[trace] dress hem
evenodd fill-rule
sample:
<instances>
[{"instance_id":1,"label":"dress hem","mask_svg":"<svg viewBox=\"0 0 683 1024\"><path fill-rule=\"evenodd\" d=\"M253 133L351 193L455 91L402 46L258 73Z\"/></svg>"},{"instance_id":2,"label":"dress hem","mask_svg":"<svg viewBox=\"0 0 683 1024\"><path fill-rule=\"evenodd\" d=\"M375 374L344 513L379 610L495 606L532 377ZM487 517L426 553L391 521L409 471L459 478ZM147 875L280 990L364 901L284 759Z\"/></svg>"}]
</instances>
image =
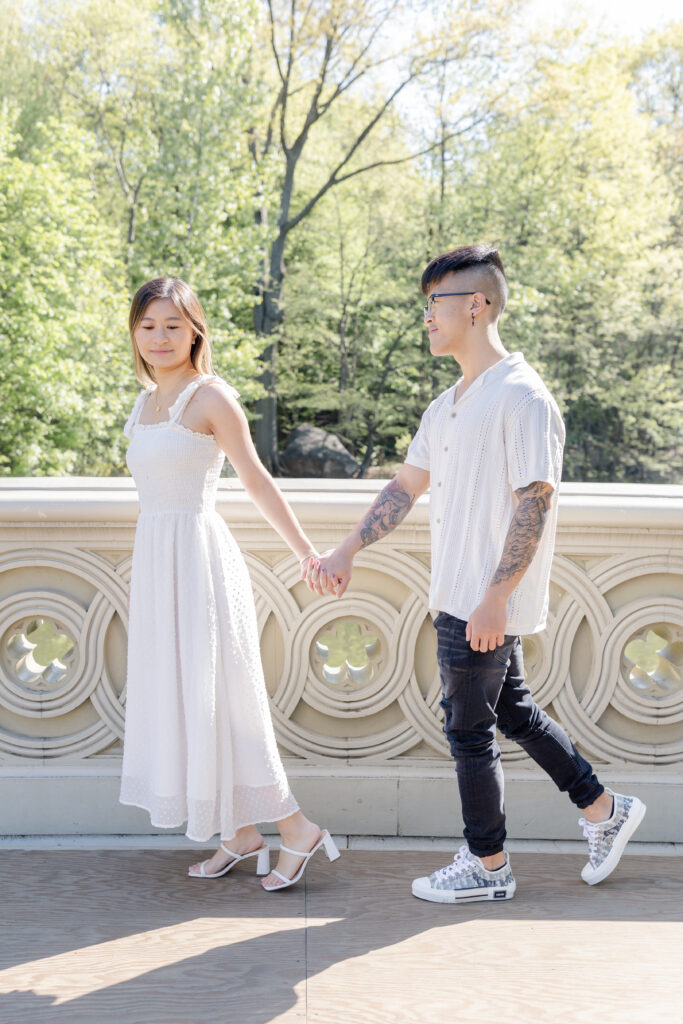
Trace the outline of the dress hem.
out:
<instances>
[{"instance_id":1,"label":"dress hem","mask_svg":"<svg viewBox=\"0 0 683 1024\"><path fill-rule=\"evenodd\" d=\"M220 836L220 831L214 832L206 836L199 837L190 834L189 830L186 830L185 835L190 841L201 843L209 842L214 836L219 835L221 841L228 841L233 838L238 830L242 828L266 822L276 822L299 811L300 807L297 802L293 799L293 809L289 810L279 818L259 818L252 820L247 820L236 825L233 834L229 836ZM132 801L119 799L120 804L139 808L149 814L151 825L156 828L167 829L177 828L185 824L185 818L171 825L164 825L154 821L151 809L143 804Z\"/></svg>"}]
</instances>

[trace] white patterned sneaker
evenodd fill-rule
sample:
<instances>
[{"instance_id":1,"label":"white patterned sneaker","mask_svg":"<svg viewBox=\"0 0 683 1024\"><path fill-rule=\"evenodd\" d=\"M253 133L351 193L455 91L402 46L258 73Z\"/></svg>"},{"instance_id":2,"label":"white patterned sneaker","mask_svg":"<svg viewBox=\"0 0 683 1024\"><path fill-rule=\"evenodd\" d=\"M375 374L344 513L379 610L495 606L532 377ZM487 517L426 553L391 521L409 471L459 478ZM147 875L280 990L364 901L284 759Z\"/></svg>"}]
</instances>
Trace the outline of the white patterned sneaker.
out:
<instances>
[{"instance_id":1,"label":"white patterned sneaker","mask_svg":"<svg viewBox=\"0 0 683 1024\"><path fill-rule=\"evenodd\" d=\"M495 871L490 871L485 868L481 860L470 852L467 846L463 845L455 856L452 863L428 876L416 879L412 882L412 892L416 897L433 902L446 903L510 899L514 896L516 884L510 868L508 856L506 852L504 866Z\"/></svg>"},{"instance_id":2,"label":"white patterned sneaker","mask_svg":"<svg viewBox=\"0 0 683 1024\"><path fill-rule=\"evenodd\" d=\"M582 818L578 821L589 844L589 861L581 871L581 877L587 884L592 885L604 880L617 866L629 839L635 831L645 815L646 807L638 798L614 793L606 788L606 792L612 796L614 801L612 816L606 821L594 823Z\"/></svg>"}]
</instances>

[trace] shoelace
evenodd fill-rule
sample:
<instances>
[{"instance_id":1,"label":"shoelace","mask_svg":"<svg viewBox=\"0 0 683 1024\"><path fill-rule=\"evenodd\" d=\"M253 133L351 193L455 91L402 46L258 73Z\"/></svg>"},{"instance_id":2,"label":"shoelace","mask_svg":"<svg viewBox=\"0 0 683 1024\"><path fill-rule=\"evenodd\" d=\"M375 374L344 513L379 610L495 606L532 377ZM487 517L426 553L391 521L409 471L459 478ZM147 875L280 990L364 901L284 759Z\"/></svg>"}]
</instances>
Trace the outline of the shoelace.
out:
<instances>
[{"instance_id":1,"label":"shoelace","mask_svg":"<svg viewBox=\"0 0 683 1024\"><path fill-rule=\"evenodd\" d=\"M454 877L458 874L463 874L469 872L472 868L472 862L469 857L469 848L464 844L455 855L452 863L434 873L438 876L439 881L445 881Z\"/></svg>"},{"instance_id":2,"label":"shoelace","mask_svg":"<svg viewBox=\"0 0 683 1024\"><path fill-rule=\"evenodd\" d=\"M593 861L597 858L598 850L598 846L601 830L601 823L593 823L582 817L579 821L579 825L582 826L584 837L587 839L589 847L589 860Z\"/></svg>"}]
</instances>

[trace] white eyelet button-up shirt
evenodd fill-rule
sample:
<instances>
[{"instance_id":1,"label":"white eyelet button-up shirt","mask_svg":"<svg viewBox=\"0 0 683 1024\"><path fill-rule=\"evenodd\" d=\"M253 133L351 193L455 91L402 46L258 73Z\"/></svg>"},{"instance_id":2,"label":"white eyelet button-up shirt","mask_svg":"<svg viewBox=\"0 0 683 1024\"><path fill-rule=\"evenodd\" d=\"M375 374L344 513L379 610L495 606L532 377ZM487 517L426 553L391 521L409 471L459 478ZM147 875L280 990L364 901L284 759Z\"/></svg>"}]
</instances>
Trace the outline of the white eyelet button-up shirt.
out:
<instances>
[{"instance_id":1,"label":"white eyelet button-up shirt","mask_svg":"<svg viewBox=\"0 0 683 1024\"><path fill-rule=\"evenodd\" d=\"M557 518L557 491L560 482L565 431L559 409L538 374L526 363L521 353L512 353L478 376L453 408L455 385L438 396L425 411L419 428L407 452L406 463L428 470L437 484L430 497L432 568L429 606L466 621L482 599L499 563L517 499L513 492L538 480L550 483L555 491L539 545L531 564L508 600L506 633L515 635L539 632L546 626L549 580Z\"/></svg>"}]
</instances>

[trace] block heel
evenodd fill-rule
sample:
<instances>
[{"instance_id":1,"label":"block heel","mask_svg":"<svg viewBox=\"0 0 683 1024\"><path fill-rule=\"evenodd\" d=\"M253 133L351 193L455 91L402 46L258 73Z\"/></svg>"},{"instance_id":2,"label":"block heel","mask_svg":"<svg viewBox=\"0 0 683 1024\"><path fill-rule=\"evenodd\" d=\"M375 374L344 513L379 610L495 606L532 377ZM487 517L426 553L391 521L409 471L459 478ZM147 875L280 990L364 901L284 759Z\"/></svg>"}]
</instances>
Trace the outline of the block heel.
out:
<instances>
[{"instance_id":1,"label":"block heel","mask_svg":"<svg viewBox=\"0 0 683 1024\"><path fill-rule=\"evenodd\" d=\"M213 873L207 873L205 867L207 861L200 862L200 872L196 873L188 871L188 876L192 878L200 878L209 879L221 877L229 872L236 864L253 857L257 857L257 862L256 871L257 875L268 875L270 868L270 847L266 844L259 848L244 855L239 855L230 850L222 841L219 846L224 852L233 858L221 871Z\"/></svg>"},{"instance_id":2,"label":"block heel","mask_svg":"<svg viewBox=\"0 0 683 1024\"><path fill-rule=\"evenodd\" d=\"M281 844L280 849L303 859L303 862L294 877L290 879L275 869L271 872L280 880L280 884L270 887L263 886L266 892L278 891L292 885L301 878L311 858L322 846L329 860L333 861L339 858L340 854L334 841L327 830L323 830L317 842L310 851L298 851Z\"/></svg>"},{"instance_id":3,"label":"block heel","mask_svg":"<svg viewBox=\"0 0 683 1024\"><path fill-rule=\"evenodd\" d=\"M258 857L257 861L256 874L260 876L267 876L270 872L270 847L266 845L258 851Z\"/></svg>"},{"instance_id":4,"label":"block heel","mask_svg":"<svg viewBox=\"0 0 683 1024\"><path fill-rule=\"evenodd\" d=\"M323 837L323 844L327 857L331 863L340 857L340 853L333 839L326 830Z\"/></svg>"}]
</instances>

